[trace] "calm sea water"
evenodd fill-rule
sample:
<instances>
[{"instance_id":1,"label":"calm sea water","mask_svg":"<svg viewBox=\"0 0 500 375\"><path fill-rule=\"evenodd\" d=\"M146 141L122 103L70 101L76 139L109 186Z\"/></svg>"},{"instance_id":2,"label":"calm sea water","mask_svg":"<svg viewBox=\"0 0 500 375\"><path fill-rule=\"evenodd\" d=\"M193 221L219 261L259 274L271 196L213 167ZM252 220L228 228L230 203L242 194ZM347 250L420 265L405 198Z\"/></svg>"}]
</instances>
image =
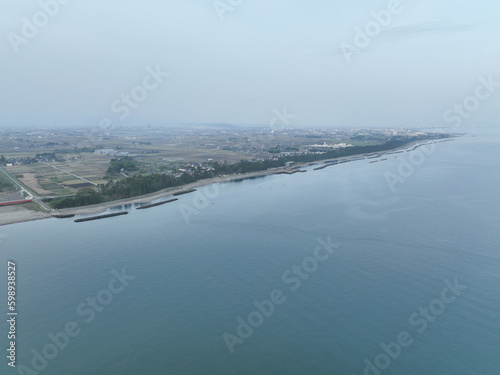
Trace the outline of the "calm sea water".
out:
<instances>
[{"instance_id":1,"label":"calm sea water","mask_svg":"<svg viewBox=\"0 0 500 375\"><path fill-rule=\"evenodd\" d=\"M85 223L74 223L72 219L53 219L0 227L1 287L5 288L7 260L14 260L18 266L17 369L10 369L3 355L1 374L18 374L20 364L33 369L32 359L37 352L53 359L34 361L41 374L60 375L107 374L369 374L484 375L500 373L500 197L500 156L498 135L476 135L437 144L434 152L412 156L407 153L386 156L387 160L374 163L363 160L287 176L271 176L199 189L206 197L189 193L173 203L137 212L133 206L115 208L130 210L130 215ZM58 335L72 321L78 334L54 347L48 334ZM319 238L328 238L339 247L317 251L322 261L313 260ZM265 317L253 303L272 299L283 303L266 304ZM123 269L134 280L109 284ZM6 349L7 322L0 326L2 348ZM393 192L387 182L388 172L399 176ZM253 332L237 328L241 321L249 322L249 314ZM6 291L2 291L2 315L6 316ZM462 285L454 292L447 287L446 281ZM403 160L421 165L400 169ZM237 340L228 346L222 334Z\"/></svg>"}]
</instances>

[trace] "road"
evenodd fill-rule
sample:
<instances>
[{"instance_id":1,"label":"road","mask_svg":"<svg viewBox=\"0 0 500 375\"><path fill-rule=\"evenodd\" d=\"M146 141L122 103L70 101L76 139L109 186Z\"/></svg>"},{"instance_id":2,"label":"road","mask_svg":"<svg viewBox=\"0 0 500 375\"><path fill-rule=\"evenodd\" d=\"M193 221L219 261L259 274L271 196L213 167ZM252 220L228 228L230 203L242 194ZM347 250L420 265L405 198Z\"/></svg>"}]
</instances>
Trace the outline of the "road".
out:
<instances>
[{"instance_id":1,"label":"road","mask_svg":"<svg viewBox=\"0 0 500 375\"><path fill-rule=\"evenodd\" d=\"M99 185L98 184L91 181L82 177L67 171L55 166L49 164L45 162L40 162L42 163L53 168L63 172L67 174L71 175L77 178L87 182L95 186Z\"/></svg>"}]
</instances>

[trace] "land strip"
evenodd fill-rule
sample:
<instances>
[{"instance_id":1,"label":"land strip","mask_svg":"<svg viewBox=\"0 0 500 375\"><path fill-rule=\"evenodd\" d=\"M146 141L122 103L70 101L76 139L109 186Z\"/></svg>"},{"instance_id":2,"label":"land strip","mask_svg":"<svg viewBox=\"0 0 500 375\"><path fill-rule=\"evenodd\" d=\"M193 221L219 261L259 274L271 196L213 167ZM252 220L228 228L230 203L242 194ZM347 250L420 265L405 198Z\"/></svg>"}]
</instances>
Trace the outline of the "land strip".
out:
<instances>
[{"instance_id":1,"label":"land strip","mask_svg":"<svg viewBox=\"0 0 500 375\"><path fill-rule=\"evenodd\" d=\"M253 172L242 174L235 174L227 176L220 176L197 181L192 183L180 186L164 189L150 194L112 201L94 205L56 210L52 210L51 213L44 213L27 210L19 206L0 208L0 226L5 225L66 215L85 215L102 213L110 208L128 204L143 204L150 203L158 199L165 197L174 197L174 194L188 190L194 189L213 184L228 182L277 174L290 174L296 172L298 168L325 163L332 161L346 162L363 160L368 156L373 155L373 152L360 154L337 158L305 163L298 163L290 166L270 169L263 171ZM410 147L419 144L426 144L428 141L416 141L391 150L378 153L378 157L382 157L388 153L394 153L394 151L410 149Z\"/></svg>"}]
</instances>

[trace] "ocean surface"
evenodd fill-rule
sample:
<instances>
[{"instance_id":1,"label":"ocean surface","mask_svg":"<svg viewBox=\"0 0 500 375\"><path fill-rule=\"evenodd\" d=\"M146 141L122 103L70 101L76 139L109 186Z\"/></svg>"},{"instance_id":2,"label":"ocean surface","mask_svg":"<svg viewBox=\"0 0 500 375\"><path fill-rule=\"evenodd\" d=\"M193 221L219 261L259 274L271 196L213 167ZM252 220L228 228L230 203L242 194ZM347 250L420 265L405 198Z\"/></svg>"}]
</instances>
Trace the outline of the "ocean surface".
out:
<instances>
[{"instance_id":1,"label":"ocean surface","mask_svg":"<svg viewBox=\"0 0 500 375\"><path fill-rule=\"evenodd\" d=\"M361 160L313 171L318 165L306 167L307 173L271 176L215 185L179 197L177 202L138 211L134 205L120 206L110 211L129 210L129 215L76 224L72 219L49 219L0 227L1 287L1 311L0 340L4 353L0 365L2 374L90 375L185 374L288 374L311 374L500 375L500 136L486 132L375 159ZM16 369L7 366L7 260L17 264Z\"/></svg>"}]
</instances>

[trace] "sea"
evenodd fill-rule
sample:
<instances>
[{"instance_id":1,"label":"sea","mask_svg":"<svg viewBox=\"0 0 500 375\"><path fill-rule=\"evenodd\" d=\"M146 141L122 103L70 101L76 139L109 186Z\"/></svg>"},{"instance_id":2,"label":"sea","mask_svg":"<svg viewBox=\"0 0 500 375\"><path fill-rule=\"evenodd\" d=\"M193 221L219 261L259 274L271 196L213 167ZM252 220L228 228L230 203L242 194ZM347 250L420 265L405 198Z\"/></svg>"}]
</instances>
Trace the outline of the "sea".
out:
<instances>
[{"instance_id":1,"label":"sea","mask_svg":"<svg viewBox=\"0 0 500 375\"><path fill-rule=\"evenodd\" d=\"M94 375L182 374L189 375L283 374L408 375L500 375L500 134L485 129L444 142L430 143L412 150L315 169L322 163L301 168L306 172L289 175L275 175L211 185L178 197L178 201L138 211L136 204L113 207L109 212L128 211L127 215L76 224L74 218L41 220L0 227L0 311L4 317L0 326L1 374ZM15 320L8 314L7 263L15 264ZM16 339L7 338L13 328Z\"/></svg>"}]
</instances>

